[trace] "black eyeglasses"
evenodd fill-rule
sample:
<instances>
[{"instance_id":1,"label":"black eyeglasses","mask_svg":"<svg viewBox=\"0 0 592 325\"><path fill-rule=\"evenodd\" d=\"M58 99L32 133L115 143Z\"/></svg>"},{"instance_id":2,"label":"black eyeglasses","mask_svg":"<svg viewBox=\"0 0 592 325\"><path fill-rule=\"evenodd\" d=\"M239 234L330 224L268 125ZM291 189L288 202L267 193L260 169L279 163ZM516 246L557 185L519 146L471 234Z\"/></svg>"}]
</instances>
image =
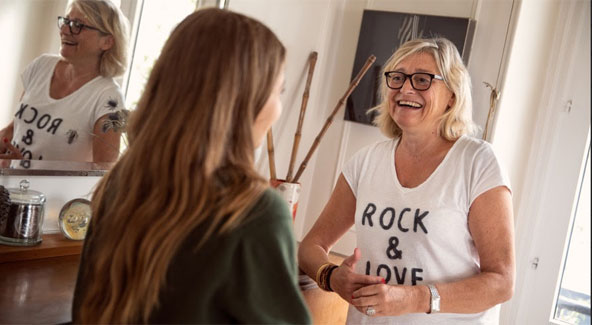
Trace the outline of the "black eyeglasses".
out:
<instances>
[{"instance_id":1,"label":"black eyeglasses","mask_svg":"<svg viewBox=\"0 0 592 325\"><path fill-rule=\"evenodd\" d=\"M393 71L389 71L384 73L386 79L386 83L389 88L394 89L401 89L407 78L409 78L413 89L422 91L430 88L433 79L444 80L442 76L437 75L428 73L420 73L406 74L401 72Z\"/></svg>"},{"instance_id":2,"label":"black eyeglasses","mask_svg":"<svg viewBox=\"0 0 592 325\"><path fill-rule=\"evenodd\" d=\"M71 20L68 18L60 16L58 16L58 27L61 29L64 25L68 25L71 34L76 35L80 33L83 28L85 28L95 30L102 32L99 29L88 25L83 24L77 21Z\"/></svg>"}]
</instances>

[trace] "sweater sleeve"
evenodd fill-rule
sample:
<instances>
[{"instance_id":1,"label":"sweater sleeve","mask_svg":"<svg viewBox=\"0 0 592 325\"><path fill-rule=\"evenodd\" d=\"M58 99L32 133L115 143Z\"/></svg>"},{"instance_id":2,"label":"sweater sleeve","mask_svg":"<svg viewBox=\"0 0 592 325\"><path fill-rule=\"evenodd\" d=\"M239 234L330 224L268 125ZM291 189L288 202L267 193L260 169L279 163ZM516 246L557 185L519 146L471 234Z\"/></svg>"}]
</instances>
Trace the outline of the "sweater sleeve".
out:
<instances>
[{"instance_id":1,"label":"sweater sleeve","mask_svg":"<svg viewBox=\"0 0 592 325\"><path fill-rule=\"evenodd\" d=\"M267 197L263 206L259 206L255 213L255 219L241 231L241 239L234 256L234 270L230 271L231 277L227 292L227 300L236 302L228 305L229 311L238 323L308 324L312 322L298 284L298 272L295 253L296 247L292 229L292 221L290 213L286 205L276 193L268 190L265 194Z\"/></svg>"}]
</instances>

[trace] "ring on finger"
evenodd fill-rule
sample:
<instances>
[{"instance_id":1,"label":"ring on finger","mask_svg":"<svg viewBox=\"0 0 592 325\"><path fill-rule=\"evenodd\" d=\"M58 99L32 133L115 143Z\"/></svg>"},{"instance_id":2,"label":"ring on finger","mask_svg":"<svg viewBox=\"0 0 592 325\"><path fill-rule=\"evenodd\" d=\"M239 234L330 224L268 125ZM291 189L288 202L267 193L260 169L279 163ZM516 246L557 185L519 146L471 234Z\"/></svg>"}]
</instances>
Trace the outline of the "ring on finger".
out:
<instances>
[{"instance_id":1,"label":"ring on finger","mask_svg":"<svg viewBox=\"0 0 592 325\"><path fill-rule=\"evenodd\" d=\"M376 310L372 307L370 306L368 307L367 307L366 311L366 315L371 316L375 315L376 314Z\"/></svg>"}]
</instances>

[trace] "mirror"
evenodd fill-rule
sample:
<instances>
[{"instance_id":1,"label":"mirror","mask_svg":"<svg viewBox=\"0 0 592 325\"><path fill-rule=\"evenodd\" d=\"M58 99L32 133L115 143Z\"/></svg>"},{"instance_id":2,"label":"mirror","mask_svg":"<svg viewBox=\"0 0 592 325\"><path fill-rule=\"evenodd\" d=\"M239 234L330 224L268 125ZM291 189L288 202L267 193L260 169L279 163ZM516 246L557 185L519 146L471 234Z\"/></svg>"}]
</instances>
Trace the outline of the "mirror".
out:
<instances>
[{"instance_id":1,"label":"mirror","mask_svg":"<svg viewBox=\"0 0 592 325\"><path fill-rule=\"evenodd\" d=\"M0 114L0 130L11 123L19 111L20 97L23 92L21 75L25 68L36 58L45 53L57 54L60 50L60 40L56 17L64 15L69 0L11 0L0 2L0 11L2 15L0 22L2 39L6 41L5 45L13 50L5 54L1 63L5 77L0 82L0 104L6 108ZM110 0L119 6L130 23L130 37L133 41L129 48L128 62L129 66L124 75L115 79L125 97L125 109L133 109L141 96L145 81L151 68L170 32L178 22L197 7L206 6L220 6L220 0L178 0L173 2L133 0ZM39 170L52 170L53 167L47 169L48 164L66 170L71 167L75 171L82 168L93 170L94 166L85 163L53 162L44 165L41 161L23 160L15 163L3 163L0 167L5 168ZM126 147L126 141L122 138L120 152ZM25 24L20 17L28 17ZM141 13L143 19L138 19Z\"/></svg>"},{"instance_id":2,"label":"mirror","mask_svg":"<svg viewBox=\"0 0 592 325\"><path fill-rule=\"evenodd\" d=\"M54 108L61 104L68 107L88 107L92 105L89 122L93 124L93 119L108 114L109 118L103 125L108 128L114 124L112 116L118 117L122 114L117 114L124 106L117 92L107 80L90 80L76 91L81 92L77 99L62 96L61 102L51 108L51 100L46 111L38 110L27 102L20 103L23 92L23 73L26 67L43 54L60 54L61 43L57 21L57 16L64 16L69 0L46 0L42 1L30 0L12 0L0 2L2 37L7 47L13 49L3 56L2 69L4 76L0 93L0 103L5 108L0 115L0 130L18 118L23 126L31 128L25 133L43 134L47 132L54 137L60 137L60 144L64 150L59 152L69 152L89 147L84 143L96 143L97 128L93 131L92 124L87 131L84 122L80 122L80 130L76 121L60 124L67 121L64 117L65 112L59 113ZM13 143L26 159L9 163L2 161L1 167L14 170L79 171L93 172L108 169L111 164L76 163L65 160L70 158L57 155L52 158L45 152L45 161L39 152L24 145L33 142L19 136L20 141L13 137ZM111 0L117 5L121 5L122 10L131 22L137 1L133 0ZM113 150L117 145L117 140L113 139L111 143L104 141L103 150L113 156ZM51 67L55 62L53 58L45 64L40 64L35 67ZM84 155L84 160L92 160L92 152ZM119 77L114 80L121 86L124 77ZM85 90L90 83L94 83L93 89ZM25 99L31 94L35 90L26 92ZM61 161L48 161L48 159L61 159ZM2 170L3 174L15 172ZM79 114L87 114L83 108ZM46 85L42 84L36 89L41 89ZM80 99L89 100L89 105ZM115 107L112 103L121 103ZM99 91L93 92L94 87ZM50 68L46 68L51 74ZM35 85L29 88L35 89Z\"/></svg>"}]
</instances>

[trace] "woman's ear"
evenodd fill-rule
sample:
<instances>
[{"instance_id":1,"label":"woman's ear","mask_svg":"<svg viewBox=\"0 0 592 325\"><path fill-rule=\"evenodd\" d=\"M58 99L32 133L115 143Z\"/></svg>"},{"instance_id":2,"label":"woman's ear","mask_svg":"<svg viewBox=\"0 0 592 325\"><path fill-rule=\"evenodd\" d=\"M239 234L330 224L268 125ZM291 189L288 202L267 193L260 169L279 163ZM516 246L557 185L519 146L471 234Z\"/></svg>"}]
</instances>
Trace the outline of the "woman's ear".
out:
<instances>
[{"instance_id":1,"label":"woman's ear","mask_svg":"<svg viewBox=\"0 0 592 325\"><path fill-rule=\"evenodd\" d=\"M102 36L100 42L100 48L104 51L106 51L112 48L114 44L114 39L112 35L105 35L107 36Z\"/></svg>"},{"instance_id":2,"label":"woman's ear","mask_svg":"<svg viewBox=\"0 0 592 325\"><path fill-rule=\"evenodd\" d=\"M451 108L455 104L456 100L455 94L452 94L451 98L449 99L447 109Z\"/></svg>"}]
</instances>

